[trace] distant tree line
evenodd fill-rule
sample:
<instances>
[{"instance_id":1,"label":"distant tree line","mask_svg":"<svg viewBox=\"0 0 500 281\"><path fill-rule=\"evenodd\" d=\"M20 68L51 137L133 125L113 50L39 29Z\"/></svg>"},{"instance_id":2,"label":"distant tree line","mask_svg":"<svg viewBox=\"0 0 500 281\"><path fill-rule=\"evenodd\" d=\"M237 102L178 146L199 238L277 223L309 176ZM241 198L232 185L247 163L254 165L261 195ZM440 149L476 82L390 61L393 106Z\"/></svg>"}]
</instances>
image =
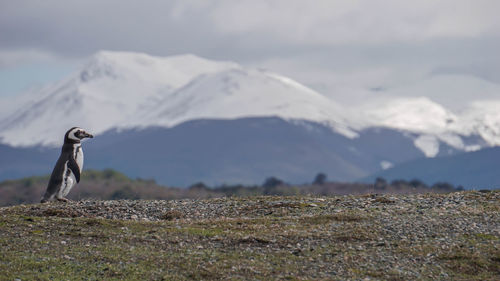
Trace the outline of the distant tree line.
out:
<instances>
[{"instance_id":1,"label":"distant tree line","mask_svg":"<svg viewBox=\"0 0 500 281\"><path fill-rule=\"evenodd\" d=\"M465 190L462 186L456 187L448 182L439 182L430 186L426 184L421 180L415 179L408 181L399 179L388 182L385 178L378 177L373 184L365 183L350 183L328 182L326 173L321 172L316 175L311 183L297 185L286 183L285 181L274 176L269 177L260 185L243 185L239 184L233 185L225 185L210 187L201 182L192 185L188 189L209 192L221 193L227 196L277 195L285 196L290 195L321 195L325 196L332 195L355 194L374 193L418 193L433 192L444 193Z\"/></svg>"},{"instance_id":2,"label":"distant tree line","mask_svg":"<svg viewBox=\"0 0 500 281\"><path fill-rule=\"evenodd\" d=\"M456 187L449 183L441 182L429 186L417 179L409 181L401 180L394 180L390 182L382 178L378 178L372 183L346 183L329 181L326 173L318 173L310 183L298 184L290 184L275 176L268 177L259 185L245 185L239 184L215 186L211 187L201 182L196 183L187 188L168 187L160 185L151 179L132 179L121 173L113 170L108 169L103 171L87 170L82 174L82 179L78 186L69 194L69 199L76 200L90 198L106 200L133 199L171 199L194 198L210 198L226 196L245 196L278 195L288 196L297 195L310 195L327 196L353 194L382 193L421 193L432 192L443 193L464 190L461 186ZM32 177L16 180L0 182L0 206L33 203L38 203L46 187L49 175L38 177Z\"/></svg>"},{"instance_id":3,"label":"distant tree line","mask_svg":"<svg viewBox=\"0 0 500 281\"><path fill-rule=\"evenodd\" d=\"M397 189L414 188L418 188L435 190L448 191L462 191L465 189L461 186L454 187L456 186L446 182L438 182L430 186L429 186L420 180L414 179L409 181L398 179L399 180L394 180L389 183L386 179L379 177L375 180L374 186L374 190L381 191L385 190L389 188Z\"/></svg>"}]
</instances>

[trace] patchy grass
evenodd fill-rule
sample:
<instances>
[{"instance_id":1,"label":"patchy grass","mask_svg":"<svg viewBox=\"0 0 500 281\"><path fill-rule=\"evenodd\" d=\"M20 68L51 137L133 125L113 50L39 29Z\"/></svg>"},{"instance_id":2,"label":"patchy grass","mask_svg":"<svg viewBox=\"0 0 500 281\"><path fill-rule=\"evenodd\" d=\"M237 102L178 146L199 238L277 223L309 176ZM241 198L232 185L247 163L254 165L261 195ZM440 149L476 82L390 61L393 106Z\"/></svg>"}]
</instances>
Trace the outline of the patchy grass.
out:
<instances>
[{"instance_id":1,"label":"patchy grass","mask_svg":"<svg viewBox=\"0 0 500 281\"><path fill-rule=\"evenodd\" d=\"M455 248L447 252L439 255L438 258L444 262L446 267L452 270L454 274L452 274L458 278L469 279L482 279L484 280L500 276L500 249L485 249L481 252L468 249L459 248Z\"/></svg>"},{"instance_id":2,"label":"patchy grass","mask_svg":"<svg viewBox=\"0 0 500 281\"><path fill-rule=\"evenodd\" d=\"M444 261L446 267L452 270L456 278L485 280L489 279L494 280L493 278L500 276L500 236L491 234L481 233L476 233L472 235L464 235L464 238L460 244L439 255L438 258Z\"/></svg>"},{"instance_id":3,"label":"patchy grass","mask_svg":"<svg viewBox=\"0 0 500 281\"><path fill-rule=\"evenodd\" d=\"M183 214L180 212L176 210L170 210L166 212L161 216L161 219L168 220L170 220L179 219L183 217Z\"/></svg>"},{"instance_id":4,"label":"patchy grass","mask_svg":"<svg viewBox=\"0 0 500 281\"><path fill-rule=\"evenodd\" d=\"M216 280L224 279L239 280L360 280L367 278L378 280L497 280L500 275L500 236L494 231L457 228L450 221L459 218L468 226L475 222L485 225L481 220L487 214L493 230L498 226L498 214L494 208L488 208L486 214L466 213L454 205L445 210L442 203L436 203L437 211L421 212L433 208L433 203L422 209L423 201L403 204L387 202L368 207L359 198L371 202L369 197L336 198L317 200L298 197L256 197L243 200L228 198L224 207L239 215L225 212L226 216L199 218L184 211L175 209L161 213L156 221L105 219L80 213L70 208L59 208L50 205L35 212L29 210L31 206L19 206L0 210L0 271L2 280ZM488 192L482 197L473 192L477 205L483 204L485 199L497 202ZM424 196L422 201L433 197Z\"/></svg>"},{"instance_id":5,"label":"patchy grass","mask_svg":"<svg viewBox=\"0 0 500 281\"><path fill-rule=\"evenodd\" d=\"M376 203L388 204L392 204L396 202L395 201L387 198L385 197L378 197L373 201Z\"/></svg>"}]
</instances>

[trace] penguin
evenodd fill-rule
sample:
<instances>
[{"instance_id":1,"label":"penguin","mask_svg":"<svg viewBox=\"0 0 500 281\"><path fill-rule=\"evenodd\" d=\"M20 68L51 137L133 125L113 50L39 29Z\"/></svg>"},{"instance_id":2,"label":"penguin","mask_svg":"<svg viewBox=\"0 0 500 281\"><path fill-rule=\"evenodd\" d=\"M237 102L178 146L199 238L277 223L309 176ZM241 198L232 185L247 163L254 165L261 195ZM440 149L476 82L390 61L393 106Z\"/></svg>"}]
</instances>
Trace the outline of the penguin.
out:
<instances>
[{"instance_id":1,"label":"penguin","mask_svg":"<svg viewBox=\"0 0 500 281\"><path fill-rule=\"evenodd\" d=\"M41 203L43 203L55 199L66 202L69 200L65 198L73 186L80 181L80 176L82 171L84 158L81 144L81 140L85 138L93 138L93 135L78 127L74 127L65 132L64 143L62 147L61 154L58 159L53 170L45 193L42 198Z\"/></svg>"}]
</instances>

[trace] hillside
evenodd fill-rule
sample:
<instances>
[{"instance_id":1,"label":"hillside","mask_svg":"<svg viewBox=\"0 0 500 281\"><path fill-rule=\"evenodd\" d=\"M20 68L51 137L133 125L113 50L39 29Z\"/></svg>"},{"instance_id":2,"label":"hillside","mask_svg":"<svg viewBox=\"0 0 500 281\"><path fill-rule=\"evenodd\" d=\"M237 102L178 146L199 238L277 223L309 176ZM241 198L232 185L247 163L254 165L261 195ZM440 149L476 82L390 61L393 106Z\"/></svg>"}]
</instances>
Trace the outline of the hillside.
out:
<instances>
[{"instance_id":1,"label":"hillside","mask_svg":"<svg viewBox=\"0 0 500 281\"><path fill-rule=\"evenodd\" d=\"M381 162L385 161L394 165L424 156L419 150L414 147L412 139L396 132L384 130L369 130L361 132L359 137L353 140L334 132L328 127L311 122L291 123L279 118L243 118L235 120L200 120L187 122L169 129L157 127L140 130L125 130L117 132L109 132L85 144L86 160L86 167L97 169L112 168L122 171L131 177L154 178L162 184L181 186L187 186L197 181L202 181L210 185L231 184L239 183L248 184L260 184L266 177L275 176L294 183L308 182L317 172L323 171L336 181L351 181L371 174L381 169Z\"/></svg>"},{"instance_id":2,"label":"hillside","mask_svg":"<svg viewBox=\"0 0 500 281\"><path fill-rule=\"evenodd\" d=\"M0 270L5 280L79 280L83 277L93 280L273 280L454 280L495 280L500 273L500 191L487 192L464 192L437 194L385 196L377 195L322 197L260 197L162 201L103 201L87 200L78 202L23 205L0 209Z\"/></svg>"},{"instance_id":3,"label":"hillside","mask_svg":"<svg viewBox=\"0 0 500 281\"><path fill-rule=\"evenodd\" d=\"M186 122L171 128L155 127L140 129L109 131L83 143L85 154L85 168L101 170L111 168L124 172L129 177L152 178L164 185L185 187L195 182L202 181L210 185L242 183L247 184L260 184L266 177L275 176L294 183L308 182L317 172L325 172L334 181L353 181L370 175L382 169L426 156L414 144L413 136L392 130L377 128L367 129L359 132L359 137L352 139L333 131L327 126L311 122L289 122L281 118L273 117L256 117L231 120L199 120ZM60 153L60 148L16 148L0 145L0 174L0 180L19 178L34 175L42 175L50 172ZM439 156L457 153L453 148L441 142Z\"/></svg>"}]
</instances>

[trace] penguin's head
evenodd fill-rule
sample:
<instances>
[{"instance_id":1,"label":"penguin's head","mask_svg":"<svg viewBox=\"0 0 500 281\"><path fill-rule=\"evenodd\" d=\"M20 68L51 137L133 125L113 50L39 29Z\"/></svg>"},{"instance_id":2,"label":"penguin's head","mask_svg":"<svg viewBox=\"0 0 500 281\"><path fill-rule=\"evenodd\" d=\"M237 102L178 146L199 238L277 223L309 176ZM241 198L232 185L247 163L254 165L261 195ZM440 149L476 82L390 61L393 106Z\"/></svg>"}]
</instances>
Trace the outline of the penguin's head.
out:
<instances>
[{"instance_id":1,"label":"penguin's head","mask_svg":"<svg viewBox=\"0 0 500 281\"><path fill-rule=\"evenodd\" d=\"M77 127L73 127L66 132L64 142L67 143L77 143L81 141L82 139L87 138L93 138L93 135L88 133L84 130L81 128Z\"/></svg>"}]
</instances>

